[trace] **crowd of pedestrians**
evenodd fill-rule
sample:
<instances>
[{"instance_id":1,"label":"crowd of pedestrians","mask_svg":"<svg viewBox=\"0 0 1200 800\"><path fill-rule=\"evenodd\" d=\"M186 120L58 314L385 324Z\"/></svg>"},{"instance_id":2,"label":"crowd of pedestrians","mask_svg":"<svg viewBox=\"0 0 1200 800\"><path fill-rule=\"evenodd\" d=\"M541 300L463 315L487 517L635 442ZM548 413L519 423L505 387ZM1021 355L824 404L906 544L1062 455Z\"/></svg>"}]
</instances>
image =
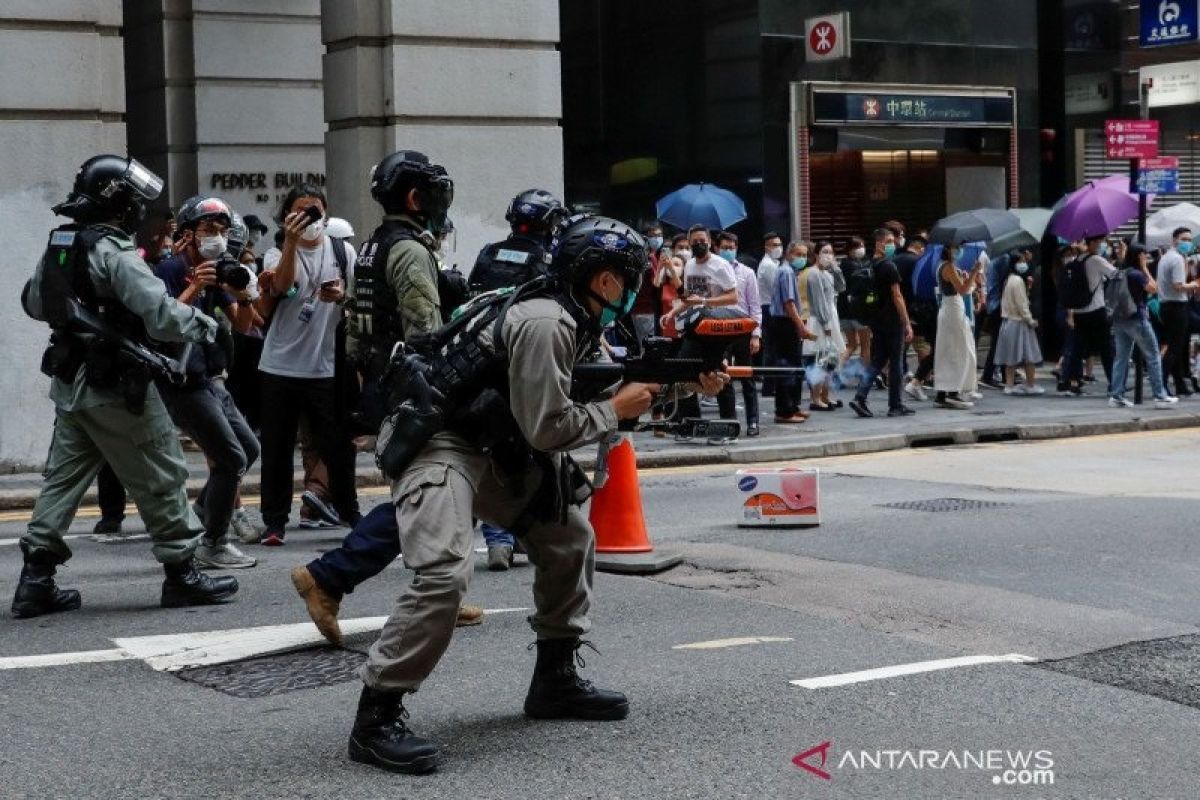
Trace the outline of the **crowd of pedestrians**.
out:
<instances>
[{"instance_id":1,"label":"crowd of pedestrians","mask_svg":"<svg viewBox=\"0 0 1200 800\"><path fill-rule=\"evenodd\" d=\"M674 317L691 305L736 306L760 325L747 347L730 354L730 362L806 368L804 377L739 382L747 436L760 435L759 394L774 397L774 422L783 425L806 423L813 413L836 411L846 405L859 417L873 417L872 391L887 392L887 417L910 416L924 402L943 409L968 410L985 399L984 387L1011 396L1044 396L1048 389L1036 380L1046 351L1062 354L1050 367L1056 394L1067 397L1087 396L1096 365L1103 369L1105 396L1114 408L1134 405L1127 397L1132 363L1144 365L1154 405L1163 409L1200 392L1194 338L1200 331L1200 265L1192 247L1193 231L1180 227L1169 247L1153 250L1138 242L1104 235L1071 242L1050 239L1043 248L1022 247L1008 252L990 252L986 241L932 244L924 230L909 233L904 223L888 220L869 236L829 242L789 241L775 231L764 234L758 252L747 255L735 233L695 227L667 239L657 222L645 230L649 241L658 248L636 307L633 326L638 340L651 333L675 338ZM736 389L731 384L716 402L721 418L737 418ZM1053 321L1057 338L1047 342L1041 320ZM700 414L699 405L684 405L678 412L685 417Z\"/></svg>"}]
</instances>

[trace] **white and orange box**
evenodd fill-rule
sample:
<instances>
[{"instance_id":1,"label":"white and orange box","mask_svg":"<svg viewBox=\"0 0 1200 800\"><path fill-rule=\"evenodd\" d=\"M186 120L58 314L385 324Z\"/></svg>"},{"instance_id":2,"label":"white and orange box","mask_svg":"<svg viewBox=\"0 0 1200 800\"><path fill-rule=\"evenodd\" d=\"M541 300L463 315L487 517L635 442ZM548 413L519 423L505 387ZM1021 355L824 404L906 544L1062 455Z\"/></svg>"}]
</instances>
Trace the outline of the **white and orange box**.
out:
<instances>
[{"instance_id":1,"label":"white and orange box","mask_svg":"<svg viewBox=\"0 0 1200 800\"><path fill-rule=\"evenodd\" d=\"M807 527L820 525L819 469L784 468L737 470L736 477L741 503L739 527Z\"/></svg>"}]
</instances>

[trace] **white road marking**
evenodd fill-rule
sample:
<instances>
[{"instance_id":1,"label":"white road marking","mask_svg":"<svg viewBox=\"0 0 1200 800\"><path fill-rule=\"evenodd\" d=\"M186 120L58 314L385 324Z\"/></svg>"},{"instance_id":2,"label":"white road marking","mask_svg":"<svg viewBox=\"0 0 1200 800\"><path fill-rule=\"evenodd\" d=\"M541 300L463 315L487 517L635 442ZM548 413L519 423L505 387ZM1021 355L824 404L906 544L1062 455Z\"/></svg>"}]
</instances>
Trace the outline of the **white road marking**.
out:
<instances>
[{"instance_id":1,"label":"white road marking","mask_svg":"<svg viewBox=\"0 0 1200 800\"><path fill-rule=\"evenodd\" d=\"M5 670L57 666L75 664L96 663L127 660L134 659L132 655L121 649L111 649L76 652L56 653L37 655L0 658L0 670Z\"/></svg>"},{"instance_id":2,"label":"white road marking","mask_svg":"<svg viewBox=\"0 0 1200 800\"><path fill-rule=\"evenodd\" d=\"M757 637L740 637L706 641L676 645L671 649L678 650L692 650L715 649L734 647L765 643L794 641L792 637L755 636Z\"/></svg>"},{"instance_id":3,"label":"white road marking","mask_svg":"<svg viewBox=\"0 0 1200 800\"><path fill-rule=\"evenodd\" d=\"M19 545L21 537L15 537L13 538L4 538L0 539L0 546L8 546ZM92 536L95 534L68 534L61 537L65 540L74 540Z\"/></svg>"},{"instance_id":4,"label":"white road marking","mask_svg":"<svg viewBox=\"0 0 1200 800\"><path fill-rule=\"evenodd\" d=\"M292 624L175 634L113 638L116 649L24 656L0 657L0 671L7 670L129 660L142 660L157 671L175 671L189 667L223 663L306 648L325 643L324 639L310 622ZM380 630L388 617L379 616L342 620L340 625L345 636ZM485 609L485 616L530 611L529 607Z\"/></svg>"},{"instance_id":5,"label":"white road marking","mask_svg":"<svg viewBox=\"0 0 1200 800\"><path fill-rule=\"evenodd\" d=\"M1028 663L1038 660L1029 656L1018 654L969 656L904 664L861 671L790 681L792 685L813 690L840 686L869 681L963 667L995 663Z\"/></svg>"}]
</instances>

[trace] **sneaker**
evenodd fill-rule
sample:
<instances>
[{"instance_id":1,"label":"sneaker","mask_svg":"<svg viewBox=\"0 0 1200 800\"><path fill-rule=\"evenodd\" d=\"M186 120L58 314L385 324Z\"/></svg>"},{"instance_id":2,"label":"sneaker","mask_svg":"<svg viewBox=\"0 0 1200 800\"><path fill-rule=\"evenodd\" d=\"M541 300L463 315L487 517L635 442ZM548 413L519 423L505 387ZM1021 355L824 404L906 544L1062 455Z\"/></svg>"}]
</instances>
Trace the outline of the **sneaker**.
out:
<instances>
[{"instance_id":1,"label":"sneaker","mask_svg":"<svg viewBox=\"0 0 1200 800\"><path fill-rule=\"evenodd\" d=\"M488 552L487 567L489 571L506 571L513 565L513 548L508 545L494 545L487 548Z\"/></svg>"},{"instance_id":2,"label":"sneaker","mask_svg":"<svg viewBox=\"0 0 1200 800\"><path fill-rule=\"evenodd\" d=\"M1108 399L1108 407L1118 408L1133 407L1134 403L1126 398L1113 396Z\"/></svg>"},{"instance_id":3,"label":"sneaker","mask_svg":"<svg viewBox=\"0 0 1200 800\"><path fill-rule=\"evenodd\" d=\"M904 388L904 393L914 400L924 402L929 400L928 396L923 387L919 384L912 382L908 382Z\"/></svg>"},{"instance_id":4,"label":"sneaker","mask_svg":"<svg viewBox=\"0 0 1200 800\"><path fill-rule=\"evenodd\" d=\"M1058 389L1058 395L1066 397L1079 397L1084 395L1086 393L1079 387L1073 387L1060 385Z\"/></svg>"},{"instance_id":5,"label":"sneaker","mask_svg":"<svg viewBox=\"0 0 1200 800\"><path fill-rule=\"evenodd\" d=\"M968 400L978 401L983 399L983 394L977 391L967 392L966 391L965 395Z\"/></svg>"},{"instance_id":6,"label":"sneaker","mask_svg":"<svg viewBox=\"0 0 1200 800\"><path fill-rule=\"evenodd\" d=\"M303 529L331 529L341 527L341 526L329 522L323 519L316 519L302 516L299 520L298 526Z\"/></svg>"},{"instance_id":7,"label":"sneaker","mask_svg":"<svg viewBox=\"0 0 1200 800\"><path fill-rule=\"evenodd\" d=\"M254 567L258 561L254 558L246 555L226 539L214 545L202 540L195 552L194 557L197 567L203 569L241 569Z\"/></svg>"},{"instance_id":8,"label":"sneaker","mask_svg":"<svg viewBox=\"0 0 1200 800\"><path fill-rule=\"evenodd\" d=\"M974 404L960 398L952 397L946 397L938 404L940 407L957 410L968 410L973 408Z\"/></svg>"},{"instance_id":9,"label":"sneaker","mask_svg":"<svg viewBox=\"0 0 1200 800\"><path fill-rule=\"evenodd\" d=\"M857 397L849 403L849 407L855 412L858 417L863 418L870 418L874 416L873 412L869 408L866 400L857 398Z\"/></svg>"},{"instance_id":10,"label":"sneaker","mask_svg":"<svg viewBox=\"0 0 1200 800\"><path fill-rule=\"evenodd\" d=\"M285 537L285 529L281 526L267 526L260 543L264 546L283 546Z\"/></svg>"},{"instance_id":11,"label":"sneaker","mask_svg":"<svg viewBox=\"0 0 1200 800\"><path fill-rule=\"evenodd\" d=\"M902 417L915 415L915 411L908 407L902 405L897 407L888 409L887 417Z\"/></svg>"},{"instance_id":12,"label":"sneaker","mask_svg":"<svg viewBox=\"0 0 1200 800\"><path fill-rule=\"evenodd\" d=\"M319 518L329 523L333 527L339 527L341 518L337 511L332 505L321 498L314 492L310 490L305 490L301 496L301 502L305 506Z\"/></svg>"},{"instance_id":13,"label":"sneaker","mask_svg":"<svg viewBox=\"0 0 1200 800\"><path fill-rule=\"evenodd\" d=\"M1013 386L1009 386L1005 385L1003 389L1003 394L1010 396L1015 395L1024 394L1023 387Z\"/></svg>"},{"instance_id":14,"label":"sneaker","mask_svg":"<svg viewBox=\"0 0 1200 800\"><path fill-rule=\"evenodd\" d=\"M1044 395L1046 390L1042 387L1034 384L1025 384L1017 388L1019 389L1019 393L1028 396Z\"/></svg>"},{"instance_id":15,"label":"sneaker","mask_svg":"<svg viewBox=\"0 0 1200 800\"><path fill-rule=\"evenodd\" d=\"M1179 403L1179 398L1177 397L1167 395L1165 396L1154 398L1155 409L1165 409L1170 408Z\"/></svg>"},{"instance_id":16,"label":"sneaker","mask_svg":"<svg viewBox=\"0 0 1200 800\"><path fill-rule=\"evenodd\" d=\"M263 528L252 519L245 508L237 508L234 512L231 522L232 533L244 544L255 544L260 542L263 534Z\"/></svg>"},{"instance_id":17,"label":"sneaker","mask_svg":"<svg viewBox=\"0 0 1200 800\"><path fill-rule=\"evenodd\" d=\"M981 379L979 382L980 385L988 388L998 390L1008 388L1001 381L994 379Z\"/></svg>"}]
</instances>

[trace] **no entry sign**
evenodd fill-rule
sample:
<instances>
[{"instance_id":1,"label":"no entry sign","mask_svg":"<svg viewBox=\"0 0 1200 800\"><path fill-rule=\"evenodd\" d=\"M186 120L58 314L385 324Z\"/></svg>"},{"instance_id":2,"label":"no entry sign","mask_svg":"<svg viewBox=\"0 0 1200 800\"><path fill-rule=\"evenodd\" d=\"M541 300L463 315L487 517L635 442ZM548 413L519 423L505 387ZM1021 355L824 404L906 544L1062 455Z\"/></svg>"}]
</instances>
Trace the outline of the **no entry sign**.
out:
<instances>
[{"instance_id":1,"label":"no entry sign","mask_svg":"<svg viewBox=\"0 0 1200 800\"><path fill-rule=\"evenodd\" d=\"M835 14L806 19L806 61L811 62L829 61L850 57L850 32L848 11Z\"/></svg>"}]
</instances>

